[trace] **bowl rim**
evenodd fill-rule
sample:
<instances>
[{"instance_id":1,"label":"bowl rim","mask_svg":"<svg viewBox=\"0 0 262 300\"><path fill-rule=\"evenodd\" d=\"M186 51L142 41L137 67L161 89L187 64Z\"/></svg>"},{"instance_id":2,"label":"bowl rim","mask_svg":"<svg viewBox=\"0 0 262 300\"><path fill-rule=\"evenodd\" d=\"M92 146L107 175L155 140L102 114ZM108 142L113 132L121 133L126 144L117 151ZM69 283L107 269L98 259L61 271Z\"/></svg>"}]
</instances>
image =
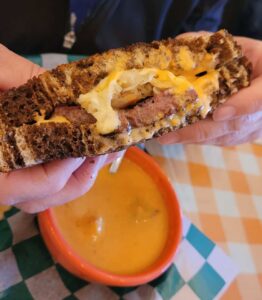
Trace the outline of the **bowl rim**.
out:
<instances>
[{"instance_id":1,"label":"bowl rim","mask_svg":"<svg viewBox=\"0 0 262 300\"><path fill-rule=\"evenodd\" d=\"M173 210L168 209L169 221L172 223L176 222L176 228L169 228L168 241L158 259L148 268L143 271L136 274L126 275L121 275L108 272L101 269L93 265L76 253L68 242L64 238L59 228L52 207L38 214L38 219L40 231L49 251L61 265L69 271L82 279L112 286L136 286L151 281L163 273L172 263L180 242L182 235L182 216L178 200L176 194L172 185L168 178L160 167L151 156L142 151L138 147L132 146L126 151L126 157L135 163L142 162L141 168L152 178L156 181L153 177L153 173L159 180L161 193L165 192L166 195L163 197L168 208L173 205ZM61 258L65 261L67 266L60 262ZM172 221L172 216L177 219Z\"/></svg>"}]
</instances>

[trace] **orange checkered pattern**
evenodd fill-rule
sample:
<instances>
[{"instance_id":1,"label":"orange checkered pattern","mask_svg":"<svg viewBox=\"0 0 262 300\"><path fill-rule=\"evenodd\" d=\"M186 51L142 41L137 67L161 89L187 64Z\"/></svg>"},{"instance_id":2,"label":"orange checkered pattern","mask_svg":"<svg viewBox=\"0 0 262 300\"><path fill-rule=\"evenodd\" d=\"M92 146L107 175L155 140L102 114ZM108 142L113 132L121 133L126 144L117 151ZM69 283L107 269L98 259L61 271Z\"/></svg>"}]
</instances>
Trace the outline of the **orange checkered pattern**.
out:
<instances>
[{"instance_id":1,"label":"orange checkered pattern","mask_svg":"<svg viewBox=\"0 0 262 300\"><path fill-rule=\"evenodd\" d=\"M162 146L155 141L147 143L146 148L156 159L163 168L173 183L183 211L201 230L228 253L235 262L239 269L239 275L223 296L222 300L231 299L262 299L262 227L261 223L262 217L262 145L254 144L247 144L234 147L227 147L223 148L211 146L193 145L178 145Z\"/></svg>"}]
</instances>

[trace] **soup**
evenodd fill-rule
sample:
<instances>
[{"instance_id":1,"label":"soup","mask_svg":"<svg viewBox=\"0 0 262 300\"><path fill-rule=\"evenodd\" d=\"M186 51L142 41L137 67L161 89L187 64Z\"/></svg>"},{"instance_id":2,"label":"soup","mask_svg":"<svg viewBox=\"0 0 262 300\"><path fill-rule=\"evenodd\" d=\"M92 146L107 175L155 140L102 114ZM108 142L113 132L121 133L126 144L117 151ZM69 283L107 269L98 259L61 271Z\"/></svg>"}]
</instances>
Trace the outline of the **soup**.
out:
<instances>
[{"instance_id":1,"label":"soup","mask_svg":"<svg viewBox=\"0 0 262 300\"><path fill-rule=\"evenodd\" d=\"M152 265L161 254L166 243L167 239L169 223L168 218L168 213L162 196L153 179L136 164L128 159L124 159L117 173L113 174L109 173L108 167L105 167L101 170L95 183L91 190L83 196L71 202L55 208L54 211L59 227L65 239L71 246L77 254L95 266L103 270L116 274L133 274L141 272Z\"/></svg>"}]
</instances>

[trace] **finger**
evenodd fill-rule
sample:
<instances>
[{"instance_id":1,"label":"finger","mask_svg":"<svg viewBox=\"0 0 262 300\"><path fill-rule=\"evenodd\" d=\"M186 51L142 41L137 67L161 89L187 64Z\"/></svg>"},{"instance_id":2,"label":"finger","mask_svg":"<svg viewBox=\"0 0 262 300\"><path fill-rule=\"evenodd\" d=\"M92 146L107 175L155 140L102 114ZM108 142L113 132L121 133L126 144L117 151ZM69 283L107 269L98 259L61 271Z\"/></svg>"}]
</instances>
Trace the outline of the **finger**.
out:
<instances>
[{"instance_id":1,"label":"finger","mask_svg":"<svg viewBox=\"0 0 262 300\"><path fill-rule=\"evenodd\" d=\"M161 144L184 143L199 143L208 141L225 135L231 133L238 132L241 134L247 134L252 131L259 129L262 125L262 112L260 111L253 114L242 116L236 119L222 122L215 122L210 118L203 120L172 133L166 135L158 139Z\"/></svg>"},{"instance_id":2,"label":"finger","mask_svg":"<svg viewBox=\"0 0 262 300\"><path fill-rule=\"evenodd\" d=\"M73 176L77 179L78 185L77 190L78 188L78 195L82 195L88 191L93 185L96 179L97 175L101 168L110 163L122 155L122 151L114 153L113 153L96 157L92 159L87 159L87 160L79 169L74 172Z\"/></svg>"},{"instance_id":3,"label":"finger","mask_svg":"<svg viewBox=\"0 0 262 300\"><path fill-rule=\"evenodd\" d=\"M15 171L8 174L0 174L0 185L4 187L0 191L1 204L13 205L20 202L31 201L29 200L35 201L40 200L56 193L63 188L71 176L73 172L79 168L84 163L85 159L80 158L78 159L69 159L60 161L56 161L46 164L22 170ZM121 155L122 151L105 156L100 156L105 165L108 164ZM88 160L90 164L94 164L94 167L89 170L96 168L97 163L97 158L89 158ZM15 190L11 187L16 183L16 188ZM9 193L11 189L13 192Z\"/></svg>"},{"instance_id":4,"label":"finger","mask_svg":"<svg viewBox=\"0 0 262 300\"><path fill-rule=\"evenodd\" d=\"M39 66L20 56L11 51L1 44L0 45L0 90L4 90L24 84L26 81L34 76L36 76L45 71L44 69Z\"/></svg>"},{"instance_id":5,"label":"finger","mask_svg":"<svg viewBox=\"0 0 262 300\"><path fill-rule=\"evenodd\" d=\"M202 141L196 142L194 143L201 144L212 144L217 140L223 140L225 136L229 136L239 141L247 136L251 136L253 132L260 130L262 127L262 115L261 111L256 113L251 115L244 116L237 119L231 120L226 122L228 127L228 130L224 135L214 138L207 139ZM238 143L240 142L236 142L236 144Z\"/></svg>"},{"instance_id":6,"label":"finger","mask_svg":"<svg viewBox=\"0 0 262 300\"><path fill-rule=\"evenodd\" d=\"M213 121L221 121L230 120L238 117L242 115L246 115L254 113L262 110L262 95L261 91L262 81L262 77L252 80L250 87L244 89L233 95L228 99L226 103L217 109L213 114Z\"/></svg>"},{"instance_id":7,"label":"finger","mask_svg":"<svg viewBox=\"0 0 262 300\"><path fill-rule=\"evenodd\" d=\"M77 170L74 172L73 177L77 179L77 183L80 194L86 193L93 184L99 171L106 163L107 159L107 155L103 155L98 157L94 158L91 164L90 163L89 159Z\"/></svg>"},{"instance_id":8,"label":"finger","mask_svg":"<svg viewBox=\"0 0 262 300\"><path fill-rule=\"evenodd\" d=\"M198 31L194 32L188 32L180 34L175 38L192 38L190 37L194 38L202 36L209 36L213 33L212 32L204 31Z\"/></svg>"},{"instance_id":9,"label":"finger","mask_svg":"<svg viewBox=\"0 0 262 300\"><path fill-rule=\"evenodd\" d=\"M92 186L101 167L105 164L107 157L105 156L100 156L95 158L87 158L80 168L74 172L65 186L61 191L38 201L33 200L18 204L15 206L26 212L30 213L34 213L42 211L50 207L57 206L81 196L89 190Z\"/></svg>"},{"instance_id":10,"label":"finger","mask_svg":"<svg viewBox=\"0 0 262 300\"><path fill-rule=\"evenodd\" d=\"M41 199L38 201L33 200L24 202L15 206L22 210L29 213L34 213L42 211L50 207L60 205L64 203L79 197L88 191L93 185L100 169L105 165L122 156L124 151L120 151L107 155L101 156L94 158L87 158L80 168L74 172L67 183L65 187L59 192L44 199Z\"/></svg>"},{"instance_id":11,"label":"finger","mask_svg":"<svg viewBox=\"0 0 262 300\"><path fill-rule=\"evenodd\" d=\"M206 119L195 123L195 124L186 127L158 138L158 141L162 144L185 143L199 142L207 140L216 138L216 137L224 135L229 130L227 122L216 123L210 119Z\"/></svg>"},{"instance_id":12,"label":"finger","mask_svg":"<svg viewBox=\"0 0 262 300\"><path fill-rule=\"evenodd\" d=\"M238 132L232 133L226 135L213 140L209 140L208 142L202 144L207 144L219 146L233 146L237 145L254 141L254 140L262 138L262 129L258 129L251 133L247 134L244 135Z\"/></svg>"},{"instance_id":13,"label":"finger","mask_svg":"<svg viewBox=\"0 0 262 300\"><path fill-rule=\"evenodd\" d=\"M70 158L70 159L54 161L49 163L21 170L14 171L6 174L0 174L0 187L1 185L0 195L1 203L10 205L29 200L34 200L44 198L61 190L65 185L74 171L82 165L85 159L81 158L73 159L75 158Z\"/></svg>"}]
</instances>

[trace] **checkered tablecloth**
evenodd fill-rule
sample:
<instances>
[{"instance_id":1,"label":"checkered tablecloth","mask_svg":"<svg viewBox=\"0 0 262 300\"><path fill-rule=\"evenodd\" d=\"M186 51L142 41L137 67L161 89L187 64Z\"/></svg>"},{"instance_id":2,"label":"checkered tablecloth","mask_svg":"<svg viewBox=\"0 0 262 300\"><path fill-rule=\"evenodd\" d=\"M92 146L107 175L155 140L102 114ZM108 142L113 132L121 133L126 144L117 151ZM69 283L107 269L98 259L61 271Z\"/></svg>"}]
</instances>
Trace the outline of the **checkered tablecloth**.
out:
<instances>
[{"instance_id":1,"label":"checkered tablecloth","mask_svg":"<svg viewBox=\"0 0 262 300\"><path fill-rule=\"evenodd\" d=\"M210 146L186 145L160 146L157 142L149 142L146 148L155 158L169 176L174 186L184 213L206 234L229 254L239 268L240 273L223 297L224 299L262 299L262 171L262 145L256 144L247 144L234 147L223 148Z\"/></svg>"}]
</instances>

